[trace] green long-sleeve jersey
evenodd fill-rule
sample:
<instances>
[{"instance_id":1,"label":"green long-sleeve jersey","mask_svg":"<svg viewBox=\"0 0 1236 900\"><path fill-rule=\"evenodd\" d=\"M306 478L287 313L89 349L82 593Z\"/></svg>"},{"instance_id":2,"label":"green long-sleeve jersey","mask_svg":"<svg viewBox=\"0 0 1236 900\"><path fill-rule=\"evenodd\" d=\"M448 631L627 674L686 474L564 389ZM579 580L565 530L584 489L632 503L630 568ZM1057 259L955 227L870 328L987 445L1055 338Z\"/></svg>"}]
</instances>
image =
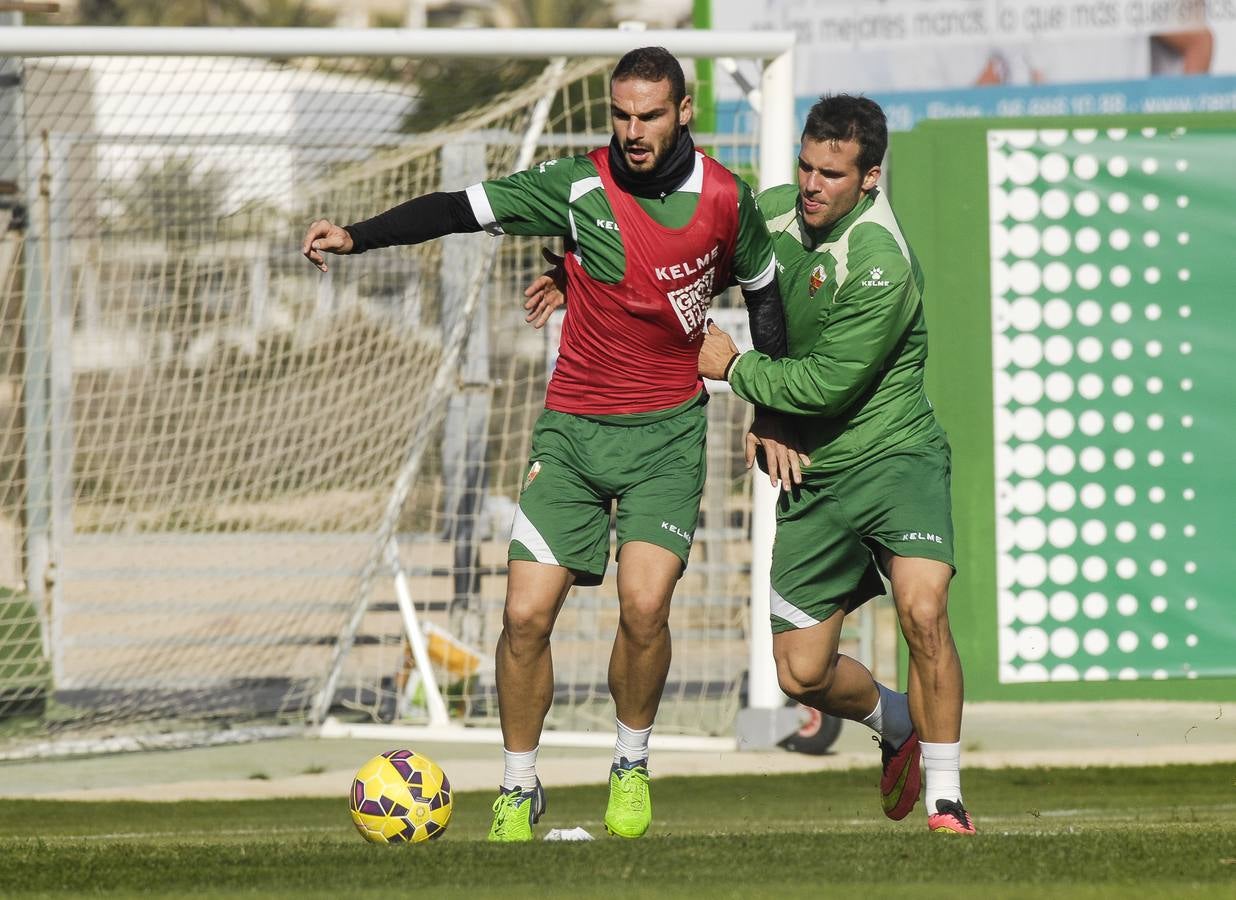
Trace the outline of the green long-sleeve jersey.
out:
<instances>
[{"instance_id":1,"label":"green long-sleeve jersey","mask_svg":"<svg viewBox=\"0 0 1236 900\"><path fill-rule=\"evenodd\" d=\"M867 193L852 212L820 234L808 229L798 212L798 188L788 184L763 191L758 200L774 242L779 284L787 321L788 357L776 360L752 350L735 362L728 379L735 393L754 404L796 416L800 440L811 461L805 473L832 474L895 450L944 439L924 389L927 337L922 301L924 277L886 198L878 189Z\"/></svg>"}]
</instances>

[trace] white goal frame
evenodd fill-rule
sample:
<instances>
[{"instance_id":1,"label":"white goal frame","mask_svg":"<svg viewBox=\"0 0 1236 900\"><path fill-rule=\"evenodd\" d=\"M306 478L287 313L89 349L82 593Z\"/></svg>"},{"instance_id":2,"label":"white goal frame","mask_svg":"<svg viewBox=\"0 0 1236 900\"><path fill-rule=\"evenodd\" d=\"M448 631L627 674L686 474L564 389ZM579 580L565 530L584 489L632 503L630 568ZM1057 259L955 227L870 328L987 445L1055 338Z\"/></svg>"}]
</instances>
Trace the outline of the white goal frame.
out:
<instances>
[{"instance_id":1,"label":"white goal frame","mask_svg":"<svg viewBox=\"0 0 1236 900\"><path fill-rule=\"evenodd\" d=\"M722 71L733 71L732 59L763 61L758 87L738 81L760 113L758 186L762 189L792 181L796 133L793 118L793 36L792 32L736 31L547 29L279 29L84 27L1 27L0 54L21 57L54 56L152 56L307 57L328 56L441 58L487 56L546 60L559 57L618 56L639 46L661 45L679 57L718 59ZM748 708L769 713L785 707L773 667L771 633L768 626L769 581L776 491L758 476L753 485L752 544ZM419 670L429 676L423 687L429 695L430 726L410 728L395 725L349 726L325 718L323 702L315 704L315 724L321 736L405 736L409 738L457 740L465 730L475 739L496 740L495 729L465 729L449 724L440 692L433 683L428 652L394 552L390 554L404 627ZM739 741L729 738L654 737L654 747L732 749ZM544 743L595 746L598 735L555 732ZM407 487L402 476L393 487L388 509L396 516ZM329 701L329 684L323 693Z\"/></svg>"}]
</instances>

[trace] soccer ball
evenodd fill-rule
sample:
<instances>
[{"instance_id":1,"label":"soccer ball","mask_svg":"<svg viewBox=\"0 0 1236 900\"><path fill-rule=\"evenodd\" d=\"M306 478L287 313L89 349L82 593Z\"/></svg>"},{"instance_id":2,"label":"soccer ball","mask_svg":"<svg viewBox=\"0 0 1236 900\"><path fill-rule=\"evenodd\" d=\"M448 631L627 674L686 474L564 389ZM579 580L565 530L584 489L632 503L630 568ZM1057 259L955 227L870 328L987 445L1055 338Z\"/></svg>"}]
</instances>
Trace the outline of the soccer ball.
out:
<instances>
[{"instance_id":1,"label":"soccer ball","mask_svg":"<svg viewBox=\"0 0 1236 900\"><path fill-rule=\"evenodd\" d=\"M349 805L353 821L361 836L373 843L412 843L435 839L443 833L451 817L453 803L449 781L440 767L428 758L411 750L400 749L385 752L372 758L359 769L352 784Z\"/></svg>"}]
</instances>

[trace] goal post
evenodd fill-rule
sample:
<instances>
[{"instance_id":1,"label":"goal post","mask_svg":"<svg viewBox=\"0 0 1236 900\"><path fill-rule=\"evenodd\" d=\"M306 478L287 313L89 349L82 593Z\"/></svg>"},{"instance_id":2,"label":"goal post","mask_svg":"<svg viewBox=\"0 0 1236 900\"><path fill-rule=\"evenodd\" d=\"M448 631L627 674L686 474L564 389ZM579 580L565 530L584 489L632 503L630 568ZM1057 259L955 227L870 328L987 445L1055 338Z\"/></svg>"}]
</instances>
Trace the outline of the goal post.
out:
<instances>
[{"instance_id":1,"label":"goal post","mask_svg":"<svg viewBox=\"0 0 1236 900\"><path fill-rule=\"evenodd\" d=\"M488 730L497 724L491 657L501 613L506 537L556 338L522 324L521 287L541 270L541 239L471 235L333 261L325 277L299 258L299 237L312 217L354 222L426 191L450 190L604 144L609 136L606 76L616 57L637 46L662 45L684 60L733 58L761 64L753 130L696 137L761 188L792 179L792 34L704 31L29 28L0 28L0 54L17 60L16 96L1 104L0 143L21 151L19 210L0 247L0 464L11 486L0 506L0 754L26 740L92 740L112 748L117 734L267 732L273 724L404 723ZM740 464L746 404L720 393L710 405L710 492L691 562L671 612L676 654L657 730L676 739L731 737L739 704L779 710L765 606L773 511ZM574 591L556 633L555 738L609 726L604 662L618 614L612 573L601 588ZM445 122L418 127L428 60L524 66L512 89Z\"/></svg>"}]
</instances>

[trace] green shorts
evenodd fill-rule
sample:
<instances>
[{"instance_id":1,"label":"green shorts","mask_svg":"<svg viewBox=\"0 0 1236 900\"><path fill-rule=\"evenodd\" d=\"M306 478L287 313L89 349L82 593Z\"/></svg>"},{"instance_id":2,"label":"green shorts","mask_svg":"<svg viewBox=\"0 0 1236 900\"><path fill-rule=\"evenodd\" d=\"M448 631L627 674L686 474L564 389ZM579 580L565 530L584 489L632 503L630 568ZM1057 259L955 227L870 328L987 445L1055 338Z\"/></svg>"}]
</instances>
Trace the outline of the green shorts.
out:
<instances>
[{"instance_id":1,"label":"green shorts","mask_svg":"<svg viewBox=\"0 0 1236 900\"><path fill-rule=\"evenodd\" d=\"M575 573L577 585L600 585L608 563L611 506L617 501L617 547L629 541L645 541L670 550L686 565L697 523L706 470L706 394L659 416L652 414L596 420L550 410L543 411L534 429L530 457L513 526L507 559L533 561L566 567Z\"/></svg>"},{"instance_id":2,"label":"green shorts","mask_svg":"<svg viewBox=\"0 0 1236 900\"><path fill-rule=\"evenodd\" d=\"M893 453L839 475L806 479L799 489L779 504L771 572L770 614L773 633L808 627L823 621L840 609L850 611L885 592L877 560L880 545L900 557L933 559L954 566L950 491L951 467L948 443L940 442Z\"/></svg>"}]
</instances>

